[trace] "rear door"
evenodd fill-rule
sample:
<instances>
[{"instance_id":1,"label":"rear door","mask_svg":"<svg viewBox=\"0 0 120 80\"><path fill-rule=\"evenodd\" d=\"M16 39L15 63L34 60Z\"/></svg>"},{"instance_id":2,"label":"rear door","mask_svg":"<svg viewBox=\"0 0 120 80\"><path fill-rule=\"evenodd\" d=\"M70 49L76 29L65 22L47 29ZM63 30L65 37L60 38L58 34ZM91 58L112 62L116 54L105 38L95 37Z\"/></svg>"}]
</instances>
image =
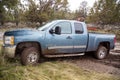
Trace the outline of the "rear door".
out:
<instances>
[{"instance_id":1,"label":"rear door","mask_svg":"<svg viewBox=\"0 0 120 80\"><path fill-rule=\"evenodd\" d=\"M86 49L87 45L87 41L88 37L85 31L84 30L82 23L78 22L75 22L74 25L74 30L75 28L74 33L74 37L73 41L74 47L74 52L77 52L75 53L80 52L84 52Z\"/></svg>"}]
</instances>

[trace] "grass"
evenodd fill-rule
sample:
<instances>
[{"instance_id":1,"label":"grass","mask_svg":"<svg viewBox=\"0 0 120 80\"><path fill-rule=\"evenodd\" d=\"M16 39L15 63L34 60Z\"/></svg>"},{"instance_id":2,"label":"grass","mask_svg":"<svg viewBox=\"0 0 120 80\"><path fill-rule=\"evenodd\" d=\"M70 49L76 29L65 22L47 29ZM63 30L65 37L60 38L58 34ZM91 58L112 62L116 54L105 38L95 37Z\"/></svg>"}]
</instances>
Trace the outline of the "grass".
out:
<instances>
[{"instance_id":1,"label":"grass","mask_svg":"<svg viewBox=\"0 0 120 80\"><path fill-rule=\"evenodd\" d=\"M1 70L0 75L0 80L120 80L120 78L115 77L110 75L97 73L92 71L93 72L89 71L88 71L81 69L73 64L65 62L62 62L57 61L53 62L45 62L33 67L31 66L13 66L9 68L10 67L8 67L1 69L0 70Z\"/></svg>"},{"instance_id":2,"label":"grass","mask_svg":"<svg viewBox=\"0 0 120 80\"><path fill-rule=\"evenodd\" d=\"M4 58L2 53L3 49L2 51L2 45L3 43L0 39L0 67L4 62Z\"/></svg>"},{"instance_id":3,"label":"grass","mask_svg":"<svg viewBox=\"0 0 120 80\"><path fill-rule=\"evenodd\" d=\"M63 61L58 61L44 62L39 64L35 66L22 66L19 61L18 61L14 59L4 59L2 55L0 55L0 80L120 80L120 77L114 76L108 74L104 74L103 72L103 74L92 71L90 71L82 69L74 64ZM1 45L3 43L1 42L0 42Z\"/></svg>"},{"instance_id":4,"label":"grass","mask_svg":"<svg viewBox=\"0 0 120 80\"><path fill-rule=\"evenodd\" d=\"M1 49L2 43L2 41L0 41L0 80L120 80L120 77L114 76L109 74L99 73L92 71L90 71L82 69L74 64L63 61L55 61L40 63L39 65L35 66L22 66L18 60L12 59L5 59L1 53L2 53L2 47Z\"/></svg>"},{"instance_id":5,"label":"grass","mask_svg":"<svg viewBox=\"0 0 120 80\"><path fill-rule=\"evenodd\" d=\"M3 44L1 40L0 43L0 54L2 50L2 44Z\"/></svg>"}]
</instances>

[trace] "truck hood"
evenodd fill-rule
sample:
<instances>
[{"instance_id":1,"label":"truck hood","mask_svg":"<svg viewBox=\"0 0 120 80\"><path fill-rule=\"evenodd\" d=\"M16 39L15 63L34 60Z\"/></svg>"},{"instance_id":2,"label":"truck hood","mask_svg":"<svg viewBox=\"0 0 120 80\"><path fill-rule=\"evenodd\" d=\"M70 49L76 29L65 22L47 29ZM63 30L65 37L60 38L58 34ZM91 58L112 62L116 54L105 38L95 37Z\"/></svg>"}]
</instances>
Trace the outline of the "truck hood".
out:
<instances>
[{"instance_id":1,"label":"truck hood","mask_svg":"<svg viewBox=\"0 0 120 80\"><path fill-rule=\"evenodd\" d=\"M17 30L7 31L3 34L6 36L20 36L31 35L39 33L39 34L43 32L41 31L40 31L32 29L21 29Z\"/></svg>"},{"instance_id":2,"label":"truck hood","mask_svg":"<svg viewBox=\"0 0 120 80\"><path fill-rule=\"evenodd\" d=\"M41 41L41 43L44 39L44 37L45 33L44 35L45 31L41 31L32 29L20 29L18 30L14 30L5 32L4 35L5 36L14 36L14 44L16 45L21 42L31 41L35 41L36 42Z\"/></svg>"}]
</instances>

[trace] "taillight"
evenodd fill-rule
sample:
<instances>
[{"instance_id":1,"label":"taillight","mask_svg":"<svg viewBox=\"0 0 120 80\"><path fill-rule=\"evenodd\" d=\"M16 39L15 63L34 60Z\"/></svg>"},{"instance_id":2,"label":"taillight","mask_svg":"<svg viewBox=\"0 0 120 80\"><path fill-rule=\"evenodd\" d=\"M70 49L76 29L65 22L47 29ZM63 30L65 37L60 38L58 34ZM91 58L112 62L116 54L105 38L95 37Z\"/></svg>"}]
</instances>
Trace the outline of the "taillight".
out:
<instances>
[{"instance_id":1,"label":"taillight","mask_svg":"<svg viewBox=\"0 0 120 80\"><path fill-rule=\"evenodd\" d=\"M116 36L114 39L114 45L116 42Z\"/></svg>"}]
</instances>

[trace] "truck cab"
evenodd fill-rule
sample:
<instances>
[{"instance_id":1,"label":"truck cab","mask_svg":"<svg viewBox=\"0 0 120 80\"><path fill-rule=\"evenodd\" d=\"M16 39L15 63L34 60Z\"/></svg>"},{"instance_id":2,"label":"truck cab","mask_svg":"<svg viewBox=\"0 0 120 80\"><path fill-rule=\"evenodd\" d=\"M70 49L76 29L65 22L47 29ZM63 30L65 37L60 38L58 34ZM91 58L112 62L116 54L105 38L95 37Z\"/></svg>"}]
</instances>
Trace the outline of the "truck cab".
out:
<instances>
[{"instance_id":1,"label":"truck cab","mask_svg":"<svg viewBox=\"0 0 120 80\"><path fill-rule=\"evenodd\" d=\"M65 53L74 53L85 52L87 45L88 36L85 23L81 22L73 21L69 22L71 21L57 21L59 22L55 21L58 22L48 29L46 31L45 41L47 49L46 52L49 52L44 54L46 54ZM42 28L38 29L38 30L42 30L40 29Z\"/></svg>"}]
</instances>

